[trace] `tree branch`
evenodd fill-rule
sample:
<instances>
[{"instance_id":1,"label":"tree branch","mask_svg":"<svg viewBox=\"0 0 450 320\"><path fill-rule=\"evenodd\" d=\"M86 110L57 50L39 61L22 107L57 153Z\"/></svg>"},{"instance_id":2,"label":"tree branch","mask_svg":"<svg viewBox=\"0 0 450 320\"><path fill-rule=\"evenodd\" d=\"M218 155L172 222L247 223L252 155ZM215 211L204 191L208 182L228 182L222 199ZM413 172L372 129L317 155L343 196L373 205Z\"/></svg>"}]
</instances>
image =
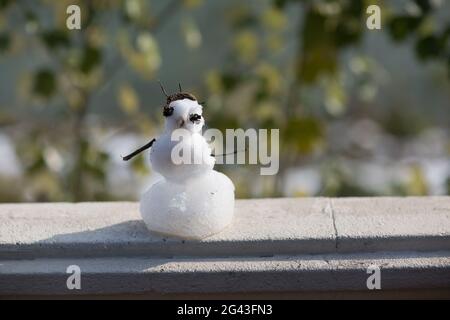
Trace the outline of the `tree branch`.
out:
<instances>
[{"instance_id":1,"label":"tree branch","mask_svg":"<svg viewBox=\"0 0 450 320\"><path fill-rule=\"evenodd\" d=\"M161 12L156 18L152 24L150 25L148 30L151 32L156 33L159 31L176 12L176 10L181 6L181 0L172 0ZM102 86L97 90L96 95L98 95L104 91L124 68L126 64L120 64L121 59L119 54L116 50L116 56L112 59L111 68L106 68L112 70L110 74L107 76L108 80L102 84Z\"/></svg>"}]
</instances>

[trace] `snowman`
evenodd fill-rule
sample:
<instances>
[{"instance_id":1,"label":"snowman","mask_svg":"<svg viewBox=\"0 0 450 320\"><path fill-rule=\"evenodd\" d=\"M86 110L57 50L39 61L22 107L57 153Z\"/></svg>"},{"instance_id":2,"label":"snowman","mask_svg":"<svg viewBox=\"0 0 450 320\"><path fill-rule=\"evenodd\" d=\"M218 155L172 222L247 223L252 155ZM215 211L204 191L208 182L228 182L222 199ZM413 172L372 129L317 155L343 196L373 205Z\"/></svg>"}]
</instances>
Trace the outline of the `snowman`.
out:
<instances>
[{"instance_id":1,"label":"snowman","mask_svg":"<svg viewBox=\"0 0 450 320\"><path fill-rule=\"evenodd\" d=\"M206 140L202 135L202 129L205 123L202 114L202 107L192 94L180 91L169 96L161 84L162 90L166 97L166 103L163 108L163 115L165 119L165 128L161 136L122 159L126 161L143 151L151 147L150 160L153 170L161 174L163 178L155 183L142 195L140 203L140 211L143 219L149 230L160 234L188 239L201 239L218 233L231 223L234 210L234 186L231 180L223 174L213 170L215 159ZM189 155L189 161L181 161L176 156L175 148Z\"/></svg>"}]
</instances>

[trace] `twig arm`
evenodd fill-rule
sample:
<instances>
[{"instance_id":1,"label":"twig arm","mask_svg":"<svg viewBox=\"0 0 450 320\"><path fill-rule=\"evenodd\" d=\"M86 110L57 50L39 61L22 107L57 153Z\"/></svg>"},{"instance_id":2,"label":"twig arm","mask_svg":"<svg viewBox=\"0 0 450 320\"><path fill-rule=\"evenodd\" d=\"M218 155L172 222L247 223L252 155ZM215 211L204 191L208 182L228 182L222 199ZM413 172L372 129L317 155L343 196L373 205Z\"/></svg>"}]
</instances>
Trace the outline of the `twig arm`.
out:
<instances>
[{"instance_id":1,"label":"twig arm","mask_svg":"<svg viewBox=\"0 0 450 320\"><path fill-rule=\"evenodd\" d=\"M245 152L247 151L247 147L243 150L236 150L232 152L220 154L217 155L213 153L211 153L211 156L214 157L226 156L227 155L236 154L240 152Z\"/></svg>"},{"instance_id":2,"label":"twig arm","mask_svg":"<svg viewBox=\"0 0 450 320\"><path fill-rule=\"evenodd\" d=\"M157 139L152 139L150 142L136 150L130 154L124 157L122 157L124 162L129 160L140 153L150 148L156 140Z\"/></svg>"}]
</instances>

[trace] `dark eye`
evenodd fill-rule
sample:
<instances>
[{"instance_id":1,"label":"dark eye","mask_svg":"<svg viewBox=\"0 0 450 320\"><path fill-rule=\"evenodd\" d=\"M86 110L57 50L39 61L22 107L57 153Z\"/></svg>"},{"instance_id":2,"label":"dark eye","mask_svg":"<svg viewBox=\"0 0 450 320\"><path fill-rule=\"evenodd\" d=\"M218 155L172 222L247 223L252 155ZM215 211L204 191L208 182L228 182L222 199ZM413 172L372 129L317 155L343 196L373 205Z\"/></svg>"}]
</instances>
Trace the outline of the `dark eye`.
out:
<instances>
[{"instance_id":1,"label":"dark eye","mask_svg":"<svg viewBox=\"0 0 450 320\"><path fill-rule=\"evenodd\" d=\"M197 114L192 114L189 116L189 120L192 122L196 122L200 120L201 119L201 115Z\"/></svg>"},{"instance_id":2,"label":"dark eye","mask_svg":"<svg viewBox=\"0 0 450 320\"><path fill-rule=\"evenodd\" d=\"M167 117L172 115L174 110L174 109L175 108L171 107L166 106L165 108L164 106L163 112L163 116Z\"/></svg>"}]
</instances>

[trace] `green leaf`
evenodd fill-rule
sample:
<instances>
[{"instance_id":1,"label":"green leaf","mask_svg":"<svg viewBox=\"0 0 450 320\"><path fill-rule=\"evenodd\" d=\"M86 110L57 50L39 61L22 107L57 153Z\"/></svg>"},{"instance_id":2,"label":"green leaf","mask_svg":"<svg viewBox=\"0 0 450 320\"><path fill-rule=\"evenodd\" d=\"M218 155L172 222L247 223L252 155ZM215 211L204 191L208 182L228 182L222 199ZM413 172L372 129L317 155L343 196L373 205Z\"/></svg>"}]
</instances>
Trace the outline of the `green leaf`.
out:
<instances>
[{"instance_id":1,"label":"green leaf","mask_svg":"<svg viewBox=\"0 0 450 320\"><path fill-rule=\"evenodd\" d=\"M289 0L274 0L273 3L273 4L276 8L280 8L280 9L285 7L285 6Z\"/></svg>"},{"instance_id":2,"label":"green leaf","mask_svg":"<svg viewBox=\"0 0 450 320\"><path fill-rule=\"evenodd\" d=\"M134 172L138 174L139 175L144 176L148 174L149 173L149 169L145 161L146 158L142 156L141 157L137 157L132 161L131 166Z\"/></svg>"},{"instance_id":3,"label":"green leaf","mask_svg":"<svg viewBox=\"0 0 450 320\"><path fill-rule=\"evenodd\" d=\"M0 33L0 53L2 53L6 52L9 48L11 44L11 36L6 33Z\"/></svg>"},{"instance_id":4,"label":"green leaf","mask_svg":"<svg viewBox=\"0 0 450 320\"><path fill-rule=\"evenodd\" d=\"M67 48L70 44L70 40L67 32L62 30L58 30L56 28L55 30L51 30L44 32L41 36L42 40L48 48L53 49L63 48Z\"/></svg>"},{"instance_id":5,"label":"green leaf","mask_svg":"<svg viewBox=\"0 0 450 320\"><path fill-rule=\"evenodd\" d=\"M230 13L230 19L231 25L233 29L238 30L242 29L249 28L256 25L258 21L258 20L252 12L253 11L249 10L246 6L236 6Z\"/></svg>"},{"instance_id":6,"label":"green leaf","mask_svg":"<svg viewBox=\"0 0 450 320\"><path fill-rule=\"evenodd\" d=\"M84 163L83 166L83 170L93 178L98 181L104 181L106 177L106 169L101 166L102 165L98 165L91 163Z\"/></svg>"},{"instance_id":7,"label":"green leaf","mask_svg":"<svg viewBox=\"0 0 450 320\"><path fill-rule=\"evenodd\" d=\"M301 153L306 154L311 153L318 146L323 142L324 134L323 127L319 120L314 118L305 117L303 118L293 118L289 120L283 133L284 139L287 143L287 144L296 149Z\"/></svg>"},{"instance_id":8,"label":"green leaf","mask_svg":"<svg viewBox=\"0 0 450 320\"><path fill-rule=\"evenodd\" d=\"M33 91L36 95L46 98L49 98L55 93L57 85L55 76L52 70L46 69L38 70L34 76Z\"/></svg>"},{"instance_id":9,"label":"green leaf","mask_svg":"<svg viewBox=\"0 0 450 320\"><path fill-rule=\"evenodd\" d=\"M416 52L419 58L423 60L427 60L427 59L439 57L443 51L445 43L439 38L435 36L432 35L421 38L416 44Z\"/></svg>"},{"instance_id":10,"label":"green leaf","mask_svg":"<svg viewBox=\"0 0 450 320\"><path fill-rule=\"evenodd\" d=\"M320 75L324 73L331 74L335 72L337 68L337 49L335 43L334 34L331 29L327 27L327 18L316 10L310 10L307 15L304 23L302 35L303 43L302 55L298 63L297 78L299 81L303 81L307 83L312 83L317 80Z\"/></svg>"},{"instance_id":11,"label":"green leaf","mask_svg":"<svg viewBox=\"0 0 450 320\"><path fill-rule=\"evenodd\" d=\"M449 80L450 78L450 53L447 58L447 63L448 75Z\"/></svg>"},{"instance_id":12,"label":"green leaf","mask_svg":"<svg viewBox=\"0 0 450 320\"><path fill-rule=\"evenodd\" d=\"M394 40L399 41L404 40L408 36L418 29L422 21L422 17L404 16L399 16L394 18L390 21L388 25L389 31L391 35Z\"/></svg>"},{"instance_id":13,"label":"green leaf","mask_svg":"<svg viewBox=\"0 0 450 320\"><path fill-rule=\"evenodd\" d=\"M341 4L342 8L342 13L337 17L338 19L337 26L334 32L334 36L336 43L338 47L342 47L356 43L360 41L364 29L360 26L364 24L365 18L365 7L363 1L351 1L349 2L344 2Z\"/></svg>"},{"instance_id":14,"label":"green leaf","mask_svg":"<svg viewBox=\"0 0 450 320\"><path fill-rule=\"evenodd\" d=\"M2 10L6 8L12 1L10 0L0 0L0 10Z\"/></svg>"},{"instance_id":15,"label":"green leaf","mask_svg":"<svg viewBox=\"0 0 450 320\"><path fill-rule=\"evenodd\" d=\"M429 189L426 178L424 174L423 169L417 164L412 164L411 169L409 183L407 184L408 194L411 195L423 196L428 195L429 191L428 192Z\"/></svg>"},{"instance_id":16,"label":"green leaf","mask_svg":"<svg viewBox=\"0 0 450 320\"><path fill-rule=\"evenodd\" d=\"M26 167L27 174L31 175L36 174L46 169L46 165L45 160L41 152L37 156L30 165Z\"/></svg>"},{"instance_id":17,"label":"green leaf","mask_svg":"<svg viewBox=\"0 0 450 320\"><path fill-rule=\"evenodd\" d=\"M429 0L415 0L415 2L417 5L421 10L423 14L426 14L430 12L431 8L431 4Z\"/></svg>"},{"instance_id":18,"label":"green leaf","mask_svg":"<svg viewBox=\"0 0 450 320\"><path fill-rule=\"evenodd\" d=\"M425 118L414 112L409 112L407 113L403 112L397 108L392 108L387 117L382 123L385 131L397 137L402 138L410 138L415 136L427 128L427 121Z\"/></svg>"},{"instance_id":19,"label":"green leaf","mask_svg":"<svg viewBox=\"0 0 450 320\"><path fill-rule=\"evenodd\" d=\"M232 90L239 84L240 80L239 76L231 73L223 73L221 77L221 81L225 91L230 91Z\"/></svg>"},{"instance_id":20,"label":"green leaf","mask_svg":"<svg viewBox=\"0 0 450 320\"><path fill-rule=\"evenodd\" d=\"M247 29L237 33L234 37L233 42L234 49L236 50L238 59L245 63L249 63L254 62L258 55L259 51L259 39L256 33L250 30L251 29Z\"/></svg>"},{"instance_id":21,"label":"green leaf","mask_svg":"<svg viewBox=\"0 0 450 320\"><path fill-rule=\"evenodd\" d=\"M349 19L345 19L338 24L335 34L336 34L335 40L338 47L343 47L357 42L361 39L362 33L362 29L360 25L360 21L357 19L351 18Z\"/></svg>"},{"instance_id":22,"label":"green leaf","mask_svg":"<svg viewBox=\"0 0 450 320\"><path fill-rule=\"evenodd\" d=\"M90 46L86 46L84 49L79 67L82 72L86 74L90 73L93 70L101 63L102 57L101 51L97 48Z\"/></svg>"},{"instance_id":23,"label":"green leaf","mask_svg":"<svg viewBox=\"0 0 450 320\"><path fill-rule=\"evenodd\" d=\"M139 110L139 104L140 106L139 98L135 90L130 86L126 84L120 86L118 93L118 100L120 108L124 111L125 114L132 115L136 114Z\"/></svg>"},{"instance_id":24,"label":"green leaf","mask_svg":"<svg viewBox=\"0 0 450 320\"><path fill-rule=\"evenodd\" d=\"M215 128L221 131L225 134L226 129L233 128L238 128L240 127L239 120L235 117L227 115L220 115L222 116L218 116L211 118L212 119L208 121L208 127L213 128Z\"/></svg>"}]
</instances>

